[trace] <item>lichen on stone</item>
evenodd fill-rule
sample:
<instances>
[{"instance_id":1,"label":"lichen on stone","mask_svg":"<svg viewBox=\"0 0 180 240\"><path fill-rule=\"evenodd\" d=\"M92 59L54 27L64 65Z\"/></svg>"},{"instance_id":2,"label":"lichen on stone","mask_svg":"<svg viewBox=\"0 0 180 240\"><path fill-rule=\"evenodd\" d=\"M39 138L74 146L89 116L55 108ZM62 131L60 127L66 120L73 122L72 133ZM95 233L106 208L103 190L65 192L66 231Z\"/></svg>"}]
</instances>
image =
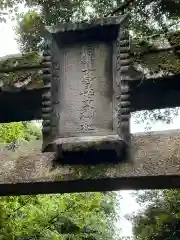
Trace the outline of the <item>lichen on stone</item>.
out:
<instances>
[{"instance_id":1,"label":"lichen on stone","mask_svg":"<svg viewBox=\"0 0 180 240\"><path fill-rule=\"evenodd\" d=\"M132 40L131 47L131 53L133 60L133 62L134 66L138 66L141 70L145 76L146 75L144 73L148 71L149 76L150 75L154 75L155 73L158 77L159 72L161 76L166 75L175 74L179 74L180 72L180 57L177 51L180 49L180 31L176 31L176 32L166 34L161 36L161 35L152 36L151 38L142 39L138 39Z\"/></svg>"},{"instance_id":2,"label":"lichen on stone","mask_svg":"<svg viewBox=\"0 0 180 240\"><path fill-rule=\"evenodd\" d=\"M32 71L33 70L29 71L22 71L0 74L0 77L1 85L6 86L13 86L15 82L16 83L27 82L28 87L33 88L42 87L42 81L41 72L36 70ZM37 52L33 52L29 53L23 54L19 56L13 56L7 57L0 59L0 68L1 70L6 69L10 69L14 67L35 66L40 64L41 60L40 54Z\"/></svg>"},{"instance_id":3,"label":"lichen on stone","mask_svg":"<svg viewBox=\"0 0 180 240\"><path fill-rule=\"evenodd\" d=\"M180 30L178 30L178 31L167 34L167 37L171 45L177 47L177 46L180 47Z\"/></svg>"},{"instance_id":4,"label":"lichen on stone","mask_svg":"<svg viewBox=\"0 0 180 240\"><path fill-rule=\"evenodd\" d=\"M84 165L70 166L71 169L73 173L73 178L78 179L84 179L82 180L89 179L96 179L103 178L105 176L105 172L106 172L110 164L100 164L96 165Z\"/></svg>"},{"instance_id":5,"label":"lichen on stone","mask_svg":"<svg viewBox=\"0 0 180 240\"><path fill-rule=\"evenodd\" d=\"M13 56L13 55L8 58L5 58L0 61L0 66L1 70L3 68L9 68L17 66L31 66L36 65L41 62L40 56L38 52L29 52L31 53L27 53L20 55L22 56Z\"/></svg>"},{"instance_id":6,"label":"lichen on stone","mask_svg":"<svg viewBox=\"0 0 180 240\"><path fill-rule=\"evenodd\" d=\"M81 151L92 150L90 149L94 150L92 149L100 150L104 142L105 143L104 141L94 141L96 140L85 143L87 142L85 142L78 145L78 144L74 146L72 146L71 151L75 151L76 152Z\"/></svg>"},{"instance_id":7,"label":"lichen on stone","mask_svg":"<svg viewBox=\"0 0 180 240\"><path fill-rule=\"evenodd\" d=\"M148 54L149 55L144 55L140 57L136 57L135 62L140 64L143 68L148 68L150 72L150 74L159 73L157 72L163 71L164 76L165 75L172 74L176 74L180 73L180 60L174 53L170 52L157 52L156 54L152 53Z\"/></svg>"},{"instance_id":8,"label":"lichen on stone","mask_svg":"<svg viewBox=\"0 0 180 240\"><path fill-rule=\"evenodd\" d=\"M141 75L145 76L145 78L154 77L162 77L165 75L176 74L180 74L180 30L162 35L153 35L155 36L139 39L132 39L130 49L133 62L132 68L133 68L132 78ZM20 71L12 73L8 73L0 74L0 87L4 86L13 87L17 87L22 86L28 89L38 88L42 88L43 86L41 71L33 70L35 71ZM26 53L19 56L11 56L0 59L0 69L6 69L14 67L27 66L39 65L41 61L41 57L39 52L32 52L30 53ZM163 47L167 48L172 46L172 50L158 51Z\"/></svg>"}]
</instances>

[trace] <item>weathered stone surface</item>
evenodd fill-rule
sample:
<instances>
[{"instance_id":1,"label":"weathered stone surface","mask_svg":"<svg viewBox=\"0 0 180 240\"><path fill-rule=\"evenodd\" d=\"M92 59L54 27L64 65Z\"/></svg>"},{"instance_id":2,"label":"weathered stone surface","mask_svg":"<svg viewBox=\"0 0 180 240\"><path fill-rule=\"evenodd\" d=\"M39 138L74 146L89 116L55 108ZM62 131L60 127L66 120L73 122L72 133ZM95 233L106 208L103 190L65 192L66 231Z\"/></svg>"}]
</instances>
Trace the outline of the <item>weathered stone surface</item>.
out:
<instances>
[{"instance_id":1,"label":"weathered stone surface","mask_svg":"<svg viewBox=\"0 0 180 240\"><path fill-rule=\"evenodd\" d=\"M131 40L131 53L133 61L133 65L128 71L129 76L136 81L131 81L131 88L132 92L130 93L131 111L156 109L170 107L178 107L180 103L179 93L180 89L179 79L180 69L180 49L180 31L178 31L167 35L157 36L150 38ZM8 74L0 74L0 111L4 113L0 117L0 122L26 121L34 119L42 119L41 108L42 108L41 97L43 90L43 83L41 74L35 71L33 72L19 72ZM0 59L0 69L8 68L39 64L41 60L39 53L30 54L19 56L10 56ZM164 51L163 48L167 48ZM168 48L172 47L171 50Z\"/></svg>"},{"instance_id":2,"label":"weathered stone surface","mask_svg":"<svg viewBox=\"0 0 180 240\"><path fill-rule=\"evenodd\" d=\"M129 14L124 14L126 15L118 16L119 17L115 16L109 17L104 18L92 19L88 21L83 21L79 23L71 23L73 22L67 23L61 23L59 24L46 27L49 32L54 33L61 32L86 30L86 29L102 27L102 26L106 26L119 25L127 19L128 15Z\"/></svg>"},{"instance_id":3,"label":"weathered stone surface","mask_svg":"<svg viewBox=\"0 0 180 240\"><path fill-rule=\"evenodd\" d=\"M180 74L180 62L179 58L180 54L180 31L176 31L165 35L158 35L141 39L131 39L131 52L133 63L132 68L129 72L132 78L138 78L143 76L143 79L154 78L160 78L164 76L176 74ZM15 88L24 88L29 89L36 88L40 88L43 86L42 82L42 78L38 73L32 72L18 74L20 73L12 74L1 74L0 79L0 89L2 85L5 87L7 86L12 87L3 89L5 90L13 91L12 86ZM38 64L42 61L39 53L34 52L22 55L16 55L6 56L0 59L0 69L13 67L18 66L30 66ZM56 30L52 29L52 33L54 31L59 31L58 27ZM86 23L85 26L86 28L89 23ZM32 81L27 81L28 78ZM101 24L99 21L97 24Z\"/></svg>"},{"instance_id":4,"label":"weathered stone surface","mask_svg":"<svg viewBox=\"0 0 180 240\"><path fill-rule=\"evenodd\" d=\"M34 89L38 89L43 87L42 76L41 72L36 70L33 70L29 71L20 71L15 73L13 72L8 73L0 74L0 87L1 91L9 91L11 92L25 89L27 90ZM11 69L14 67L29 67L39 65L41 62L41 57L39 53L37 52L33 52L31 53L10 55L3 57L0 58L0 70L7 69Z\"/></svg>"},{"instance_id":5,"label":"weathered stone surface","mask_svg":"<svg viewBox=\"0 0 180 240\"><path fill-rule=\"evenodd\" d=\"M100 133L111 133L113 128L112 103L113 92L112 65L111 47L109 44L99 43L91 43L83 45L79 44L75 46L68 46L61 49L60 54L60 77L56 80L61 82L61 86L58 90L58 97L59 103L56 109L60 112L59 125L59 132L60 136L79 136L83 133L88 133L93 132L97 135Z\"/></svg>"},{"instance_id":6,"label":"weathered stone surface","mask_svg":"<svg viewBox=\"0 0 180 240\"><path fill-rule=\"evenodd\" d=\"M43 126L42 130L43 134L43 151L48 152L58 152L60 156L63 149L64 153L63 157L65 162L69 164L71 161L75 163L80 159L87 163L91 163L92 159L101 159L100 155L95 155L94 150L100 153L101 149L98 138L97 149L92 148L90 158L83 151L81 158L78 154L76 158L71 145L64 149L62 140L66 142L66 138L72 137L79 137L78 141L78 149L85 148L86 144L79 142L80 138L88 136L91 144L96 141L97 136L118 135L116 138L117 143L119 138L118 154L113 147L113 155L117 155L116 159L120 161L124 160L121 153L120 149L125 152L124 148L128 145L129 140L130 98L128 82L129 78L128 71L130 67L129 46L129 36L125 28L124 23L120 24L119 20L111 23L106 19L105 23L100 21L96 27L95 23L88 23L85 29L83 26L83 31L78 31L81 24L74 28L70 28L65 23L65 30L49 31L47 33L43 55L43 65L49 65L43 75L44 84L43 105L42 111L43 115ZM66 158L66 152L71 160L69 163ZM44 99L45 95L50 95L50 99ZM109 148L105 148L107 157ZM47 114L50 116L47 122ZM105 161L105 155L101 158ZM61 141L56 141L59 137ZM85 152L89 151L89 147ZM110 26L108 29L107 24ZM52 142L54 143L52 148Z\"/></svg>"},{"instance_id":7,"label":"weathered stone surface","mask_svg":"<svg viewBox=\"0 0 180 240\"><path fill-rule=\"evenodd\" d=\"M0 171L0 183L13 183L36 182L47 181L45 182L74 180L97 179L107 178L111 179L128 177L129 181L135 177L142 177L145 181L146 177L159 176L169 176L171 175L180 176L180 131L171 131L159 132L144 134L137 134L132 136L132 152L133 162L113 165L111 164L91 166L62 166L57 164L53 166L54 154L49 153L41 154L41 141L36 141L28 143L22 143L20 147L14 151L8 150L2 145L0 155L1 166ZM80 180L79 184L81 184Z\"/></svg>"},{"instance_id":8,"label":"weathered stone surface","mask_svg":"<svg viewBox=\"0 0 180 240\"><path fill-rule=\"evenodd\" d=\"M145 38L139 39L132 39L131 44L131 52L133 56L133 66L138 72L142 74L144 79L153 78L159 78L170 75L179 74L180 72L180 31L176 31L169 33L160 35L156 35Z\"/></svg>"}]
</instances>

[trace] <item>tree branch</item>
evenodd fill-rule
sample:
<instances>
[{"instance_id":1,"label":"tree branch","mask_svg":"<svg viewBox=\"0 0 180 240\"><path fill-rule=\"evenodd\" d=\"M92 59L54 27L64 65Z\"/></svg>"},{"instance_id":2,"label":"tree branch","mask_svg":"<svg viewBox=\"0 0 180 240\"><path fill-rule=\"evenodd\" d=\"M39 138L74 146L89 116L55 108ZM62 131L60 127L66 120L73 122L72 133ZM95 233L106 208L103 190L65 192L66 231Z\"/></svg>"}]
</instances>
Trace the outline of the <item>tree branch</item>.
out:
<instances>
[{"instance_id":1,"label":"tree branch","mask_svg":"<svg viewBox=\"0 0 180 240\"><path fill-rule=\"evenodd\" d=\"M31 199L31 197L29 197L27 201L22 205L9 214L8 215L6 218L7 219L11 217L13 213L17 212L18 211L26 205L28 204Z\"/></svg>"},{"instance_id":2,"label":"tree branch","mask_svg":"<svg viewBox=\"0 0 180 240\"><path fill-rule=\"evenodd\" d=\"M127 0L127 1L123 3L118 7L111 12L109 12L109 13L105 15L105 17L112 16L117 13L123 11L131 5L132 5L133 2L135 2L135 0Z\"/></svg>"}]
</instances>

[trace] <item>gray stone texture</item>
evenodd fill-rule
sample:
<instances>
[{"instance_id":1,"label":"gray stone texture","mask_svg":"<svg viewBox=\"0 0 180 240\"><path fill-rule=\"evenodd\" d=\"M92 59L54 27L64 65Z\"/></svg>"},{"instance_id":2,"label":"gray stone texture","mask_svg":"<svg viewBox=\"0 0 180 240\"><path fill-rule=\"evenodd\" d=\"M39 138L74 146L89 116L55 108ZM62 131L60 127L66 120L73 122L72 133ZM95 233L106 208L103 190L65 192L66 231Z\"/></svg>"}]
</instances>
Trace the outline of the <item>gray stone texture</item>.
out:
<instances>
[{"instance_id":1,"label":"gray stone texture","mask_svg":"<svg viewBox=\"0 0 180 240\"><path fill-rule=\"evenodd\" d=\"M1 164L0 173L0 183L21 183L25 182L54 181L58 181L91 179L114 178L119 178L128 177L129 180L134 177L144 177L144 181L148 176L167 176L171 175L180 176L180 131L168 131L166 132L161 132L145 134L141 135L137 134L132 136L132 153L133 162L129 163L111 164L91 166L84 166L80 165L72 167L67 165L65 166L60 165L52 167L52 163L54 158L54 153L41 153L41 141L36 141L28 143L22 143L21 146L14 151L7 150L6 146L1 146L0 157Z\"/></svg>"},{"instance_id":2,"label":"gray stone texture","mask_svg":"<svg viewBox=\"0 0 180 240\"><path fill-rule=\"evenodd\" d=\"M88 43L90 44L67 46L60 49L59 59L60 65L60 76L58 80L60 84L59 92L58 96L60 113L59 124L59 137L78 136L84 135L86 133L90 135L93 133L96 135L104 133L105 135L108 133L112 133L113 128L112 123L113 119L112 108L113 87L112 70L112 48L110 44L100 43Z\"/></svg>"}]
</instances>

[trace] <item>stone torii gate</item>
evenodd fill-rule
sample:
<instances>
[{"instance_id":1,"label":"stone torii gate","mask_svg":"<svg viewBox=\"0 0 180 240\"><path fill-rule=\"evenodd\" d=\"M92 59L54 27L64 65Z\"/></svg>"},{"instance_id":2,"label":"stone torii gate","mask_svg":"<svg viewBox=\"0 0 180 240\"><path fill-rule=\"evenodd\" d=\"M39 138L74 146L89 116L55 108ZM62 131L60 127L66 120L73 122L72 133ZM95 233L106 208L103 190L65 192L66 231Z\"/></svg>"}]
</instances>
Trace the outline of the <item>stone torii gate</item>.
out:
<instances>
[{"instance_id":1,"label":"stone torii gate","mask_svg":"<svg viewBox=\"0 0 180 240\"><path fill-rule=\"evenodd\" d=\"M153 37L153 42L143 43L130 43L125 28L126 17L102 19L90 23L74 24L66 24L46 29L49 43L44 52L43 64L39 63L41 58L34 54L32 59L28 55L16 57L15 66L13 58L3 59L0 64L2 76L0 102L0 122L24 121L36 119L43 119L43 141L33 141L21 144L14 152L2 146L0 157L1 161L0 176L0 195L5 195L96 191L106 191L122 189L144 189L180 187L180 131L171 131L137 134L130 134L129 127L130 112L144 109L148 110L169 107L175 107L180 105L179 91L180 87L180 69L171 68L168 74L163 63L159 72L155 69L154 75L147 72L147 59L153 59L155 54L157 59L164 54L178 65L179 61L179 44L173 43L168 45L174 35L170 34L167 39L163 39L163 49L160 41ZM19 72L18 80L7 83L6 78L11 76L10 72ZM129 50L134 53L132 64ZM36 69L43 69L43 79L40 73ZM22 60L27 59L26 63L22 65Z\"/></svg>"}]
</instances>

